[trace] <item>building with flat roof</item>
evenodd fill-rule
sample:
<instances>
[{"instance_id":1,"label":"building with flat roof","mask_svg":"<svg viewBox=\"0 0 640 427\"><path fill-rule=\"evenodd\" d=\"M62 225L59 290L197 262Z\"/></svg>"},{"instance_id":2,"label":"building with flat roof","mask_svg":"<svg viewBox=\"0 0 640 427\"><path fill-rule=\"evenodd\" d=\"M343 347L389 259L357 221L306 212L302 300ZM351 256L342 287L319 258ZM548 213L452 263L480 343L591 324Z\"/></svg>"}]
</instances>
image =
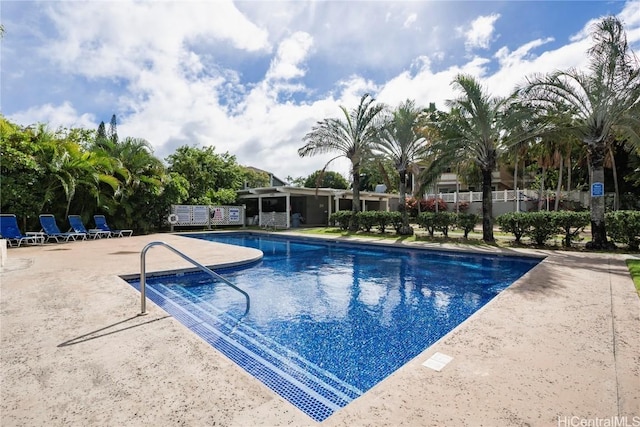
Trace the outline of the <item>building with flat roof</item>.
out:
<instances>
[{"instance_id":1,"label":"building with flat roof","mask_svg":"<svg viewBox=\"0 0 640 427\"><path fill-rule=\"evenodd\" d=\"M275 228L291 228L291 216L295 214L301 215L303 224L310 226L328 226L330 214L340 210L351 210L353 205L353 191L349 190L326 188L315 188L297 187L283 185L259 188L248 188L238 191L238 200L246 209L246 215L249 225L271 226ZM398 195L381 192L370 192L360 191L361 211L387 211L394 210L398 205Z\"/></svg>"}]
</instances>

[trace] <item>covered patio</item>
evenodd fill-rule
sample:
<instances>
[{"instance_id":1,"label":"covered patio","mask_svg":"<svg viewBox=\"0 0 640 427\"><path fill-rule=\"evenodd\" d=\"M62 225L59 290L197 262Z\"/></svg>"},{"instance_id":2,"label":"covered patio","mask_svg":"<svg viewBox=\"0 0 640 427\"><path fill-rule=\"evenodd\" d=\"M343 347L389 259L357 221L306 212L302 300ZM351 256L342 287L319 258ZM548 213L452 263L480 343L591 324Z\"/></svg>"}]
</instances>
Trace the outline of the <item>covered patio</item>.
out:
<instances>
[{"instance_id":1,"label":"covered patio","mask_svg":"<svg viewBox=\"0 0 640 427\"><path fill-rule=\"evenodd\" d=\"M328 226L330 214L340 210L351 210L353 203L353 191L349 190L326 188L310 188L287 186L276 186L242 190L238 191L238 199L246 208L246 217L249 225L258 225L262 227L285 228L291 228L297 224L296 218L302 217L302 222L307 226ZM395 209L398 204L398 195L394 194L360 191L360 197L361 211L387 211Z\"/></svg>"}]
</instances>

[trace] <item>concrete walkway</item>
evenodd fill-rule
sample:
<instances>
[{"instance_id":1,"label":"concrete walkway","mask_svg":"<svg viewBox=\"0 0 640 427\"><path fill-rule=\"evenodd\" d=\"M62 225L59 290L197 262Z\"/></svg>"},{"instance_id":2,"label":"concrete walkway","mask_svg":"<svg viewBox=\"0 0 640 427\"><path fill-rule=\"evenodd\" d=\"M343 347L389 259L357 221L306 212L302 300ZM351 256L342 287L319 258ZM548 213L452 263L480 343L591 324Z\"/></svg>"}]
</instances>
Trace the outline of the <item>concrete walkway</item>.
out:
<instances>
[{"instance_id":1,"label":"concrete walkway","mask_svg":"<svg viewBox=\"0 0 640 427\"><path fill-rule=\"evenodd\" d=\"M140 293L119 277L140 273L140 251L149 241L164 240L205 265L235 263L260 257L259 251L164 234L9 249L0 280L0 424L4 426L190 426L319 425L242 370L151 302L147 303L148 315L140 317ZM327 426L366 426L521 425L541 426L604 425L602 420L625 420L630 425L640 425L640 303L621 255L536 251L548 258L457 328L370 391L323 422ZM147 271L187 268L188 264L164 248L153 248L148 254ZM440 373L421 365L436 351L454 358ZM500 250L517 254L524 251Z\"/></svg>"}]
</instances>

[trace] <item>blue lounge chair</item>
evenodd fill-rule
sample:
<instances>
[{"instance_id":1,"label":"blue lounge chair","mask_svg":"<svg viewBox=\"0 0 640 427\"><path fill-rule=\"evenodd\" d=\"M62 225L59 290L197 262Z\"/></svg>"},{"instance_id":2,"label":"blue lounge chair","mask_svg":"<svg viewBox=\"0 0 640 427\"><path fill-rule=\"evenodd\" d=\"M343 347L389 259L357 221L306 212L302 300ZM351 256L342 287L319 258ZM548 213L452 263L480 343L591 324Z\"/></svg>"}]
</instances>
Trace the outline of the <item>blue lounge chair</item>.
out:
<instances>
[{"instance_id":1,"label":"blue lounge chair","mask_svg":"<svg viewBox=\"0 0 640 427\"><path fill-rule=\"evenodd\" d=\"M6 239L10 247L13 247L14 243L18 248L22 244L42 244L45 238L37 233L27 233L27 235L23 235L20 230L17 221L16 215L12 214L0 214L0 234L1 238Z\"/></svg>"},{"instance_id":2,"label":"blue lounge chair","mask_svg":"<svg viewBox=\"0 0 640 427\"><path fill-rule=\"evenodd\" d=\"M69 215L68 217L69 223L71 227L70 232L82 233L93 239L105 237L111 237L111 233L100 229L87 229L80 215Z\"/></svg>"},{"instance_id":3,"label":"blue lounge chair","mask_svg":"<svg viewBox=\"0 0 640 427\"><path fill-rule=\"evenodd\" d=\"M61 239L66 242L70 240L74 241L78 239L86 240L87 234L82 233L70 232L61 232L57 224L56 220L54 216L50 214L41 214L39 217L43 232L47 241L55 240L56 242L60 242Z\"/></svg>"},{"instance_id":4,"label":"blue lounge chair","mask_svg":"<svg viewBox=\"0 0 640 427\"><path fill-rule=\"evenodd\" d=\"M119 230L111 229L107 223L105 215L94 215L94 221L97 229L101 229L101 230L110 232L112 237L117 237L132 236L134 230Z\"/></svg>"}]
</instances>

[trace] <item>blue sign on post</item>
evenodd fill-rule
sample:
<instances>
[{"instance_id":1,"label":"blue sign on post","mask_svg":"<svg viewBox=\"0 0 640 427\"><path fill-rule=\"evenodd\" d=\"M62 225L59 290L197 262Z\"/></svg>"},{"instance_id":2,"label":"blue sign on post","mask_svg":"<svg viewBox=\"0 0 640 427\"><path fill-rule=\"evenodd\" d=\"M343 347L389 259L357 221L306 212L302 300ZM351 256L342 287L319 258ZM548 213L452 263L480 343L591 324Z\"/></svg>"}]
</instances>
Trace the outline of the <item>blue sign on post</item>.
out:
<instances>
[{"instance_id":1,"label":"blue sign on post","mask_svg":"<svg viewBox=\"0 0 640 427\"><path fill-rule=\"evenodd\" d=\"M592 184L591 189L591 197L600 197L604 196L604 184L601 182L596 182Z\"/></svg>"}]
</instances>

